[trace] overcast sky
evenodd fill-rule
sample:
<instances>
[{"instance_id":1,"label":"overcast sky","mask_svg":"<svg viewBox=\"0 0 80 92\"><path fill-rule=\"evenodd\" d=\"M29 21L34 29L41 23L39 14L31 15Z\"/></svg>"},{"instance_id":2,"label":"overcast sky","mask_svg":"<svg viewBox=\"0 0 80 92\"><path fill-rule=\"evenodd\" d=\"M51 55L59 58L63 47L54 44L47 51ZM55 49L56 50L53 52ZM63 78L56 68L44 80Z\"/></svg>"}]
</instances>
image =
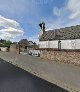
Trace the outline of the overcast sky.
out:
<instances>
[{"instance_id":1,"label":"overcast sky","mask_svg":"<svg viewBox=\"0 0 80 92\"><path fill-rule=\"evenodd\" d=\"M37 42L38 40L39 31L39 27L38 24L43 21L46 23L46 29L53 29L65 27L76 25L79 25L80 23L80 0L0 0L0 38L9 40L9 39L13 41L19 41L21 39L26 38L30 40L35 41Z\"/></svg>"}]
</instances>

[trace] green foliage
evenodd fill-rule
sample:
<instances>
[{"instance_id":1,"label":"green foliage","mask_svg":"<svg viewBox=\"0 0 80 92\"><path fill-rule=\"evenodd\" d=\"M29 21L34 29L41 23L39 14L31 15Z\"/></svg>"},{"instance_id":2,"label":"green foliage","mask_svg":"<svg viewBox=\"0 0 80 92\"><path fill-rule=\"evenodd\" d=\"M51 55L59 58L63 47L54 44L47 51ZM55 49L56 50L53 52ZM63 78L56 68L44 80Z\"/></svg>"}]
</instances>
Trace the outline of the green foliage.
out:
<instances>
[{"instance_id":1,"label":"green foliage","mask_svg":"<svg viewBox=\"0 0 80 92\"><path fill-rule=\"evenodd\" d=\"M0 43L1 48L3 46L4 47L8 47L13 43L10 41L3 40L5 41L1 42Z\"/></svg>"},{"instance_id":2,"label":"green foliage","mask_svg":"<svg viewBox=\"0 0 80 92\"><path fill-rule=\"evenodd\" d=\"M2 44L4 44L4 46L9 46L13 43L10 41L6 41Z\"/></svg>"},{"instance_id":3,"label":"green foliage","mask_svg":"<svg viewBox=\"0 0 80 92\"><path fill-rule=\"evenodd\" d=\"M23 46L27 45L28 47L29 43L27 39L21 39L18 43L19 45Z\"/></svg>"}]
</instances>

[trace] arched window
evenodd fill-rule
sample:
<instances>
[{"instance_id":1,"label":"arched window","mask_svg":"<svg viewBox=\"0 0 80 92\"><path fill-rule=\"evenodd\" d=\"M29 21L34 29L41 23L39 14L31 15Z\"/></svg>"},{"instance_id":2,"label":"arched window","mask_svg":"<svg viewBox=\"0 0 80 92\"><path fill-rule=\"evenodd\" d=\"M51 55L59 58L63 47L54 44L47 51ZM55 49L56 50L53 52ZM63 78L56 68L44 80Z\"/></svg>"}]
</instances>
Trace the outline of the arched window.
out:
<instances>
[{"instance_id":1,"label":"arched window","mask_svg":"<svg viewBox=\"0 0 80 92\"><path fill-rule=\"evenodd\" d=\"M58 44L58 49L61 49L61 41L59 39Z\"/></svg>"}]
</instances>

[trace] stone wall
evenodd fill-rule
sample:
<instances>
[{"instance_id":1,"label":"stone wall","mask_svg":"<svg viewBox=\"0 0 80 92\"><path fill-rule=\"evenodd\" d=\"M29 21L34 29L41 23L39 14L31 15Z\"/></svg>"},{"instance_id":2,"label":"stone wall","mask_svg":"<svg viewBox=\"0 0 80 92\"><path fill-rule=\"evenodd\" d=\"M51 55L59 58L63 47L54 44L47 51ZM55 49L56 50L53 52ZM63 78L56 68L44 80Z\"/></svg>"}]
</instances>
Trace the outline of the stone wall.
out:
<instances>
[{"instance_id":1,"label":"stone wall","mask_svg":"<svg viewBox=\"0 0 80 92\"><path fill-rule=\"evenodd\" d=\"M41 50L40 53L40 57L46 59L48 59L54 61L63 62L68 63L72 63L76 65L80 65L80 51L78 50L48 50L44 49L46 50Z\"/></svg>"},{"instance_id":2,"label":"stone wall","mask_svg":"<svg viewBox=\"0 0 80 92\"><path fill-rule=\"evenodd\" d=\"M19 54L20 53L20 49L18 44L14 43L15 44L11 44L9 50L11 53Z\"/></svg>"},{"instance_id":3,"label":"stone wall","mask_svg":"<svg viewBox=\"0 0 80 92\"><path fill-rule=\"evenodd\" d=\"M10 52L17 54L19 54L19 47L14 48L16 47L10 47Z\"/></svg>"}]
</instances>

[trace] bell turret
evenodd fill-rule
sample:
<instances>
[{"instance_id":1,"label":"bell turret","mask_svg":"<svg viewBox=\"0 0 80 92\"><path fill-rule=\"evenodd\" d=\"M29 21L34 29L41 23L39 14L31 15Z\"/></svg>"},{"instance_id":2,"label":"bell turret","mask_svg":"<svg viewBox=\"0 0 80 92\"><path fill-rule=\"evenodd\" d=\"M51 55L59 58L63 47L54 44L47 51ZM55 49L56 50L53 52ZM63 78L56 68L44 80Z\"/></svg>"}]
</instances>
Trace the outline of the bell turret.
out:
<instances>
[{"instance_id":1,"label":"bell turret","mask_svg":"<svg viewBox=\"0 0 80 92\"><path fill-rule=\"evenodd\" d=\"M40 28L40 32L39 36L40 36L45 33L45 23L43 22L39 24L39 25L41 29Z\"/></svg>"}]
</instances>

